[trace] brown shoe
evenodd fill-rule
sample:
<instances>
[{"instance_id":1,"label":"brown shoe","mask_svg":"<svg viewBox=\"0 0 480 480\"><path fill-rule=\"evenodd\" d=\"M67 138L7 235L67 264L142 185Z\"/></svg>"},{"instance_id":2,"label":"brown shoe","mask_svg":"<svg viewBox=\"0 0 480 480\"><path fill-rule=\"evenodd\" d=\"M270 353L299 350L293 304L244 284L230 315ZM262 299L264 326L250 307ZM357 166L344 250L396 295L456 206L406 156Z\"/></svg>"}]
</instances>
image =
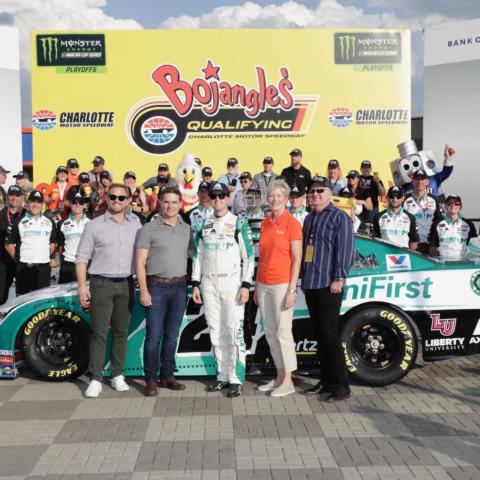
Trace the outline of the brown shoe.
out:
<instances>
[{"instance_id":1,"label":"brown shoe","mask_svg":"<svg viewBox=\"0 0 480 480\"><path fill-rule=\"evenodd\" d=\"M159 386L162 388L167 388L173 390L183 390L185 389L185 385L180 383L176 381L176 379L172 377L173 378L165 379L161 379L159 382Z\"/></svg>"},{"instance_id":2,"label":"brown shoe","mask_svg":"<svg viewBox=\"0 0 480 480\"><path fill-rule=\"evenodd\" d=\"M146 386L145 396L157 396L157 387L155 383L147 383Z\"/></svg>"}]
</instances>

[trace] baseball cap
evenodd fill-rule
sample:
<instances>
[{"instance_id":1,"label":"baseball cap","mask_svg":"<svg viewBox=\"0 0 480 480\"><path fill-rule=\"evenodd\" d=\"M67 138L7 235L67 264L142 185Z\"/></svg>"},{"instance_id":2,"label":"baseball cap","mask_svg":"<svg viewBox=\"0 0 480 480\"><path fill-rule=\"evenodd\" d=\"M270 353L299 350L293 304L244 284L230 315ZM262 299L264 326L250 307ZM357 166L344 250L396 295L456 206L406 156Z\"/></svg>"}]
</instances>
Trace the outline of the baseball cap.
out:
<instances>
[{"instance_id":1,"label":"baseball cap","mask_svg":"<svg viewBox=\"0 0 480 480\"><path fill-rule=\"evenodd\" d=\"M13 178L20 178L20 179L24 178L28 178L28 176L26 172L22 171L18 172L15 176L14 174Z\"/></svg>"},{"instance_id":2,"label":"baseball cap","mask_svg":"<svg viewBox=\"0 0 480 480\"><path fill-rule=\"evenodd\" d=\"M330 188L328 189L332 190L332 186L330 181L328 178L321 176L314 176L311 181L310 184L309 188L313 188L311 187L315 184L317 184L323 187Z\"/></svg>"},{"instance_id":3,"label":"baseball cap","mask_svg":"<svg viewBox=\"0 0 480 480\"><path fill-rule=\"evenodd\" d=\"M451 194L447 196L445 200L445 204L446 204L450 201L456 201L460 202L461 205L462 203L462 201L460 196L456 194Z\"/></svg>"},{"instance_id":4,"label":"baseball cap","mask_svg":"<svg viewBox=\"0 0 480 480\"><path fill-rule=\"evenodd\" d=\"M361 163L361 168L371 168L372 166L371 162L368 160L363 160Z\"/></svg>"},{"instance_id":5,"label":"baseball cap","mask_svg":"<svg viewBox=\"0 0 480 480\"><path fill-rule=\"evenodd\" d=\"M205 167L203 168L202 169L202 175L205 176L212 176L213 174L213 172L211 168L209 167Z\"/></svg>"},{"instance_id":6,"label":"baseball cap","mask_svg":"<svg viewBox=\"0 0 480 480\"><path fill-rule=\"evenodd\" d=\"M252 176L250 172L246 171L244 172L242 172L239 177L239 180L246 180L244 179L252 180Z\"/></svg>"},{"instance_id":7,"label":"baseball cap","mask_svg":"<svg viewBox=\"0 0 480 480\"><path fill-rule=\"evenodd\" d=\"M360 176L359 172L356 170L350 170L347 175L346 178L356 178Z\"/></svg>"},{"instance_id":8,"label":"baseball cap","mask_svg":"<svg viewBox=\"0 0 480 480\"><path fill-rule=\"evenodd\" d=\"M35 190L31 192L28 197L28 201L39 201L43 203L44 202L44 198L41 192Z\"/></svg>"},{"instance_id":9,"label":"baseball cap","mask_svg":"<svg viewBox=\"0 0 480 480\"><path fill-rule=\"evenodd\" d=\"M229 196L230 191L229 193L228 187L224 184L219 182L214 182L211 186L210 190L209 192L210 196L214 194L225 194L223 195Z\"/></svg>"},{"instance_id":10,"label":"baseball cap","mask_svg":"<svg viewBox=\"0 0 480 480\"><path fill-rule=\"evenodd\" d=\"M199 184L198 190L205 190L209 191L211 186L211 182L207 182L203 181Z\"/></svg>"},{"instance_id":11,"label":"baseball cap","mask_svg":"<svg viewBox=\"0 0 480 480\"><path fill-rule=\"evenodd\" d=\"M169 179L168 176L164 175L158 175L157 178L157 183L168 183Z\"/></svg>"},{"instance_id":12,"label":"baseball cap","mask_svg":"<svg viewBox=\"0 0 480 480\"><path fill-rule=\"evenodd\" d=\"M7 170L4 167L0 166L0 174L5 174L5 175L11 172Z\"/></svg>"},{"instance_id":13,"label":"baseball cap","mask_svg":"<svg viewBox=\"0 0 480 480\"><path fill-rule=\"evenodd\" d=\"M265 157L264 156L263 163L272 164L273 164L273 158L269 156Z\"/></svg>"},{"instance_id":14,"label":"baseball cap","mask_svg":"<svg viewBox=\"0 0 480 480\"><path fill-rule=\"evenodd\" d=\"M90 178L88 173L86 172L81 172L78 177L80 183L85 183L90 182Z\"/></svg>"},{"instance_id":15,"label":"baseball cap","mask_svg":"<svg viewBox=\"0 0 480 480\"><path fill-rule=\"evenodd\" d=\"M227 165L234 166L232 165L236 165L238 164L238 160L236 158L232 157L227 160Z\"/></svg>"},{"instance_id":16,"label":"baseball cap","mask_svg":"<svg viewBox=\"0 0 480 480\"><path fill-rule=\"evenodd\" d=\"M23 189L20 187L16 185L12 185L8 188L7 195L12 195L10 194L17 195L23 195Z\"/></svg>"},{"instance_id":17,"label":"baseball cap","mask_svg":"<svg viewBox=\"0 0 480 480\"><path fill-rule=\"evenodd\" d=\"M353 196L353 192L347 187L343 187L339 192L339 196L345 198L352 198Z\"/></svg>"},{"instance_id":18,"label":"baseball cap","mask_svg":"<svg viewBox=\"0 0 480 480\"><path fill-rule=\"evenodd\" d=\"M78 161L74 158L71 158L67 160L67 164L66 164L68 168L78 168L79 166L79 165Z\"/></svg>"},{"instance_id":19,"label":"baseball cap","mask_svg":"<svg viewBox=\"0 0 480 480\"><path fill-rule=\"evenodd\" d=\"M167 171L169 171L169 167L168 164L164 163L160 163L158 166L158 170Z\"/></svg>"},{"instance_id":20,"label":"baseball cap","mask_svg":"<svg viewBox=\"0 0 480 480\"><path fill-rule=\"evenodd\" d=\"M413 179L419 179L419 180L428 178L428 176L424 170L422 169L418 169L420 170L415 171L412 176Z\"/></svg>"},{"instance_id":21,"label":"baseball cap","mask_svg":"<svg viewBox=\"0 0 480 480\"><path fill-rule=\"evenodd\" d=\"M290 152L290 156L302 156L302 151L300 149L296 148L294 149Z\"/></svg>"},{"instance_id":22,"label":"baseball cap","mask_svg":"<svg viewBox=\"0 0 480 480\"><path fill-rule=\"evenodd\" d=\"M200 166L202 166L202 162L200 158L196 157L194 159L196 163Z\"/></svg>"},{"instance_id":23,"label":"baseball cap","mask_svg":"<svg viewBox=\"0 0 480 480\"><path fill-rule=\"evenodd\" d=\"M397 186L393 186L389 188L387 192L387 197L393 197L400 194L402 196L404 195L403 191Z\"/></svg>"},{"instance_id":24,"label":"baseball cap","mask_svg":"<svg viewBox=\"0 0 480 480\"><path fill-rule=\"evenodd\" d=\"M339 166L339 161L335 159L331 159L328 163L328 167L329 169L338 168Z\"/></svg>"},{"instance_id":25,"label":"baseball cap","mask_svg":"<svg viewBox=\"0 0 480 480\"><path fill-rule=\"evenodd\" d=\"M305 186L302 184L299 185L295 184L292 188L290 192L290 196L295 197L300 197L304 195L305 195Z\"/></svg>"},{"instance_id":26,"label":"baseball cap","mask_svg":"<svg viewBox=\"0 0 480 480\"><path fill-rule=\"evenodd\" d=\"M100 178L107 178L111 179L112 178L110 172L107 170L105 170L100 173Z\"/></svg>"},{"instance_id":27,"label":"baseball cap","mask_svg":"<svg viewBox=\"0 0 480 480\"><path fill-rule=\"evenodd\" d=\"M132 171L127 171L124 175L123 179L127 178L131 178L136 179L136 174Z\"/></svg>"},{"instance_id":28,"label":"baseball cap","mask_svg":"<svg viewBox=\"0 0 480 480\"><path fill-rule=\"evenodd\" d=\"M99 156L95 156L92 162L95 165L105 164L105 161L103 157Z\"/></svg>"},{"instance_id":29,"label":"baseball cap","mask_svg":"<svg viewBox=\"0 0 480 480\"><path fill-rule=\"evenodd\" d=\"M63 173L68 173L68 171L66 167L64 166L58 166L56 170L56 174Z\"/></svg>"}]
</instances>

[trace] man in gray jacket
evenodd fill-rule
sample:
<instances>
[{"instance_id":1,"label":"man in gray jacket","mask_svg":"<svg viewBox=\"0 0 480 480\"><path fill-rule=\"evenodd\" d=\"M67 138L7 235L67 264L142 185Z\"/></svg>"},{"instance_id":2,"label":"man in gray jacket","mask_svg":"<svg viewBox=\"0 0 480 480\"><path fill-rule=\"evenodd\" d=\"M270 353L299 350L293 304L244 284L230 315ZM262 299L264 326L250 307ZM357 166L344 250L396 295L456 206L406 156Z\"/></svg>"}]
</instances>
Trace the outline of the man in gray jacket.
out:
<instances>
[{"instance_id":1,"label":"man in gray jacket","mask_svg":"<svg viewBox=\"0 0 480 480\"><path fill-rule=\"evenodd\" d=\"M262 198L266 198L267 188L271 180L275 179L279 175L273 172L273 164L274 162L272 157L266 156L263 161L263 171L255 175L253 178L252 188L260 190Z\"/></svg>"}]
</instances>

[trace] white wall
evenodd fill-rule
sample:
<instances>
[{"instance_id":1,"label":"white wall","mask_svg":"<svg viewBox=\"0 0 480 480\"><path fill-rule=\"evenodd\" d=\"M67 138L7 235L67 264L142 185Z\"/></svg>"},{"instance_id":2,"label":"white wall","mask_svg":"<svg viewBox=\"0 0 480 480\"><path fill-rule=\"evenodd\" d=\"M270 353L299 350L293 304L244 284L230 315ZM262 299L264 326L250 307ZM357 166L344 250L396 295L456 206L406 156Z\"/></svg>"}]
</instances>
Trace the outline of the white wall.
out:
<instances>
[{"instance_id":1,"label":"white wall","mask_svg":"<svg viewBox=\"0 0 480 480\"><path fill-rule=\"evenodd\" d=\"M22 169L21 120L20 81L19 52L19 47L18 32L16 28L10 27L0 26L0 104L1 108L0 121L0 166L12 172L7 178L7 185L13 183L12 175Z\"/></svg>"},{"instance_id":2,"label":"white wall","mask_svg":"<svg viewBox=\"0 0 480 480\"><path fill-rule=\"evenodd\" d=\"M457 150L454 170L451 177L443 185L443 193L459 193L463 200L463 214L467 217L480 218L480 190L479 186L480 174L480 19L425 29L424 118L423 144L425 149L433 149L437 160L443 160L443 149L446 142Z\"/></svg>"}]
</instances>

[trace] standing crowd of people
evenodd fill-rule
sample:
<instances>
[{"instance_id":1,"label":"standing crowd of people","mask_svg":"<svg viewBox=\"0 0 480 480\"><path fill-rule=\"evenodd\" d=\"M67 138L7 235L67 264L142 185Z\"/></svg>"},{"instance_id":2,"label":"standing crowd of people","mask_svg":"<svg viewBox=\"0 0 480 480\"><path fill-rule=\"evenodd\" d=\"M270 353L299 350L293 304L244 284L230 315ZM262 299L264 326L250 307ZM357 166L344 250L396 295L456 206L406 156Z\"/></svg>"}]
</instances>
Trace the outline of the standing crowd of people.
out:
<instances>
[{"instance_id":1,"label":"standing crowd of people","mask_svg":"<svg viewBox=\"0 0 480 480\"><path fill-rule=\"evenodd\" d=\"M298 148L290 152L291 165L277 175L272 156L263 158L263 170L254 175L247 171L240 172L237 158L227 159L227 172L215 181L211 167L202 167L202 180L198 189L199 205L182 213L182 196L165 163L159 164L157 175L138 186L135 171L126 171L122 183L115 183L102 157L95 157L90 172L79 172L79 163L73 158L57 168L54 182L33 187L24 172L15 175L16 183L5 190L0 186L0 233L4 240L0 255L0 304L5 302L14 278L18 295L50 285L52 263L57 252L61 256L59 283L77 281L80 304L91 312L91 329L88 397L97 397L101 391L107 332L111 329L111 386L118 391L129 390L124 375L128 327L133 306L135 274L146 315L146 336L143 354L147 396L156 395L158 386L175 390L186 388L174 378L176 343L187 300L188 258L192 259L191 285L193 301L203 305L218 370L217 380L207 388L212 392L228 388L228 397L240 396L245 379L244 304L249 300L250 290L255 284L254 297L264 321L266 337L277 373L272 381L258 388L276 398L294 393L292 373L297 367L292 328L293 309L300 284L312 319L316 326L322 369L320 383L304 393L325 396L329 402L343 401L351 396L339 334L339 316L345 282L353 260L354 233L362 223L373 223L374 236L403 247L450 259L462 258L476 231L471 222L460 215L462 203L458 195L447 196L443 215L436 197L428 192L430 178L422 169L413 173L411 194L394 185L387 190L368 159L361 162L360 171L350 170L344 178L338 159L329 160L325 175L313 174L303 165L303 154ZM254 280L255 257L249 219L261 220L257 274ZM355 219L333 206L333 196L355 199ZM379 212L379 198L386 196L388 207ZM10 172L0 167L0 185Z\"/></svg>"}]
</instances>

